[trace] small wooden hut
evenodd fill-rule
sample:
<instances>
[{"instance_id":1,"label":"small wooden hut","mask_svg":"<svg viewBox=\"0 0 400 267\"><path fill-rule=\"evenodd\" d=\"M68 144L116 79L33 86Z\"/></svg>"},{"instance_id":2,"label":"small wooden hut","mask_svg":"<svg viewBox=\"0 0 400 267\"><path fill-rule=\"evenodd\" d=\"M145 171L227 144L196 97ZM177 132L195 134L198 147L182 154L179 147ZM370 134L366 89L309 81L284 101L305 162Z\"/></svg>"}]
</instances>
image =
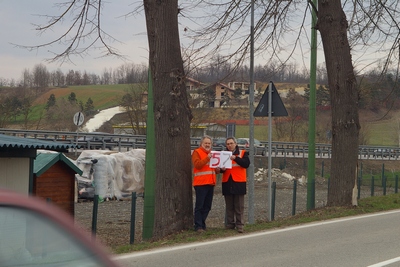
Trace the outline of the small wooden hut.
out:
<instances>
[{"instance_id":1,"label":"small wooden hut","mask_svg":"<svg viewBox=\"0 0 400 267\"><path fill-rule=\"evenodd\" d=\"M63 153L40 153L39 151L34 162L33 181L33 195L40 197L52 202L72 215L74 215L74 208L76 189L75 174L82 175L82 171L68 158Z\"/></svg>"}]
</instances>

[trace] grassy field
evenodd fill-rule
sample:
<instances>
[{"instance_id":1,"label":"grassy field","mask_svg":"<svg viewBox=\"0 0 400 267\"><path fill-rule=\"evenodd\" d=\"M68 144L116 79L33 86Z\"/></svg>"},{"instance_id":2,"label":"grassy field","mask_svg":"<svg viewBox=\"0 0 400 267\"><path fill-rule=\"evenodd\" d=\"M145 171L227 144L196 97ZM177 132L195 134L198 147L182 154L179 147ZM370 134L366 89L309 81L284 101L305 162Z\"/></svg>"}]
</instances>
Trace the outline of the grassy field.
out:
<instances>
[{"instance_id":1,"label":"grassy field","mask_svg":"<svg viewBox=\"0 0 400 267\"><path fill-rule=\"evenodd\" d=\"M61 98L67 99L69 95L73 92L76 94L76 98L84 103L90 98L91 98L96 109L104 109L118 105L119 100L126 92L130 87L130 85L124 84L120 84L116 85L99 85L77 86L72 86L65 88L54 88L48 91L38 98L35 102L36 105L45 105L47 101L51 94L55 95L56 99Z\"/></svg>"},{"instance_id":2,"label":"grassy field","mask_svg":"<svg viewBox=\"0 0 400 267\"><path fill-rule=\"evenodd\" d=\"M267 141L268 139L268 127L266 126L254 126L254 138L255 138L261 141ZM239 137L248 138L249 136L249 130L250 132L249 126L238 125L237 127L236 125L236 137L241 138Z\"/></svg>"},{"instance_id":3,"label":"grassy field","mask_svg":"<svg viewBox=\"0 0 400 267\"><path fill-rule=\"evenodd\" d=\"M397 134L398 134L397 129L394 128L392 122L388 121L383 121L381 122L373 123L368 129L368 140L367 145L374 146L379 146L398 147L399 145ZM268 141L268 126L254 126L254 138L255 138L261 141ZM249 127L245 126L237 125L236 128L236 137L249 137ZM274 132L272 132L272 141L274 141ZM306 142L308 141L300 140L297 142ZM322 141L321 142L315 141L318 143L326 143Z\"/></svg>"},{"instance_id":4,"label":"grassy field","mask_svg":"<svg viewBox=\"0 0 400 267\"><path fill-rule=\"evenodd\" d=\"M71 86L64 88L52 88L47 91L38 97L36 99L33 104L32 112L30 115L29 120L33 121L37 121L44 116L42 116L45 111L44 108L51 94L55 94L56 100L62 99L60 98L68 99L68 97L72 92L76 94L76 99L84 104L85 104L90 97L92 99L95 110L101 110L116 106L118 105L121 98L132 86L138 87L143 85L138 84L134 85L124 84L118 84L116 85L98 85L76 86ZM15 121L16 124L22 123L23 119L22 116L18 116Z\"/></svg>"},{"instance_id":5,"label":"grassy field","mask_svg":"<svg viewBox=\"0 0 400 267\"><path fill-rule=\"evenodd\" d=\"M398 137L399 139L398 124L398 123L396 119L392 118L391 119L374 122L369 123L366 127L367 127L370 134L369 137L369 141L370 145L380 145L395 146L399 146Z\"/></svg>"}]
</instances>

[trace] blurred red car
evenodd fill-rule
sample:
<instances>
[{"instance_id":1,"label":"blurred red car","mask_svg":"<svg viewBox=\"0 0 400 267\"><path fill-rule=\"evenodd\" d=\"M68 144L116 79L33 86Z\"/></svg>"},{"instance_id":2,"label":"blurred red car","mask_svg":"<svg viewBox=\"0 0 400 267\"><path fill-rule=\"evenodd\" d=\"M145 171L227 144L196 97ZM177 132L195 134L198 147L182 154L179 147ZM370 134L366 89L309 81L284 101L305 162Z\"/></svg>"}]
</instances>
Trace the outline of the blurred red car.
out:
<instances>
[{"instance_id":1,"label":"blurred red car","mask_svg":"<svg viewBox=\"0 0 400 267\"><path fill-rule=\"evenodd\" d=\"M3 189L0 190L0 266L101 266L117 267L119 265L111 259L111 257L101 245L92 240L90 234L74 226L75 222L71 216L62 210L52 204L38 198L25 196L20 194Z\"/></svg>"}]
</instances>

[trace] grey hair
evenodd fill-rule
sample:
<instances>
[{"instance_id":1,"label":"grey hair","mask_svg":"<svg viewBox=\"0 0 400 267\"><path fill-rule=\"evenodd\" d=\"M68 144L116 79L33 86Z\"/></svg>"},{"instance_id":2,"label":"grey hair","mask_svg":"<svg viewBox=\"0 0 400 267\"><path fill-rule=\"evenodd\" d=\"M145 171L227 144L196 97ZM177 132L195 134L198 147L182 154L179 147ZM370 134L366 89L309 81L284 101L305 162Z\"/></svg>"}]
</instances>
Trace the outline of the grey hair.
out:
<instances>
[{"instance_id":1,"label":"grey hair","mask_svg":"<svg viewBox=\"0 0 400 267\"><path fill-rule=\"evenodd\" d=\"M211 142L213 142L213 141L212 137L208 135L204 135L201 139L200 143L204 143L202 142L206 139L210 139Z\"/></svg>"}]
</instances>

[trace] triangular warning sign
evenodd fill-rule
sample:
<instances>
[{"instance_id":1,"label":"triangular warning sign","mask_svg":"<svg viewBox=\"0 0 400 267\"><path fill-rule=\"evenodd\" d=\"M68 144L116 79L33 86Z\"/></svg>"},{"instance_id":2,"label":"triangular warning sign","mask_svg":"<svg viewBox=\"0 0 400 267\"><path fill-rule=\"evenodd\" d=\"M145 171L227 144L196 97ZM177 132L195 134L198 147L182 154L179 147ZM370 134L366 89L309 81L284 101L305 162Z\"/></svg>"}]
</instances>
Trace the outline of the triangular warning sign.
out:
<instances>
[{"instance_id":1,"label":"triangular warning sign","mask_svg":"<svg viewBox=\"0 0 400 267\"><path fill-rule=\"evenodd\" d=\"M284 116L288 116L288 113L285 107L273 82L271 82L269 86L272 86L272 109L271 116L273 117ZM268 87L267 87L257 107L254 112L254 117L266 117L269 115L268 112L268 99L269 92Z\"/></svg>"}]
</instances>

